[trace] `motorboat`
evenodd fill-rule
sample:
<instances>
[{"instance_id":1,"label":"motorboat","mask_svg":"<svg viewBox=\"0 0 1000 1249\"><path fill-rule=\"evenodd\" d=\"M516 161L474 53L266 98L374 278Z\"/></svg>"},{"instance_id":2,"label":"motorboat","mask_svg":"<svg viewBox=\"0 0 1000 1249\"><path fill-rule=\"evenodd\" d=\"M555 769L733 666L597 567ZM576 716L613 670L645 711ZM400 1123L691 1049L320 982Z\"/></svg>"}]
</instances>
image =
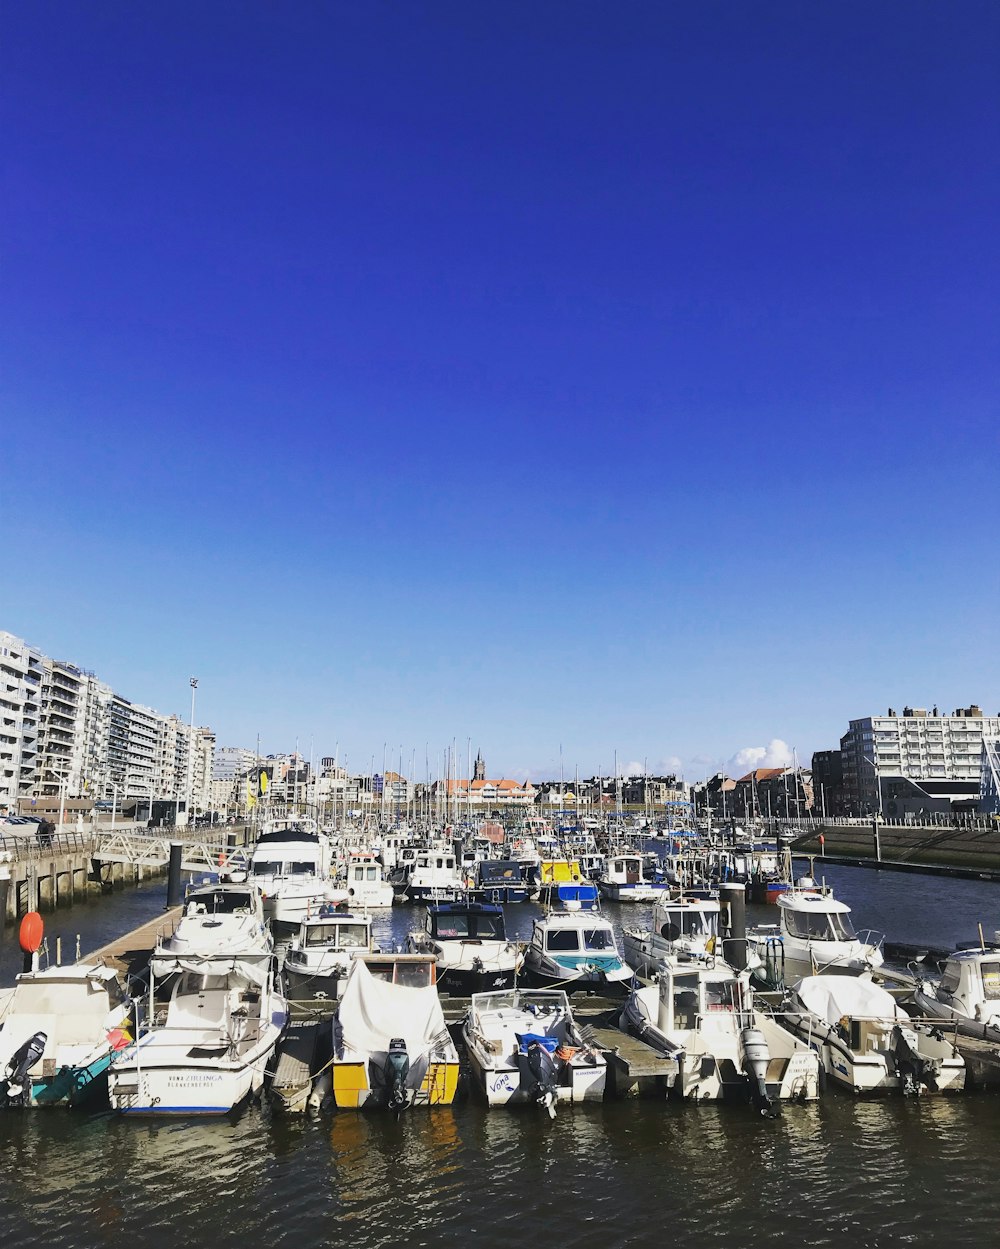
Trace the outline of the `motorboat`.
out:
<instances>
[{"instance_id":1,"label":"motorboat","mask_svg":"<svg viewBox=\"0 0 1000 1249\"><path fill-rule=\"evenodd\" d=\"M425 930L408 934L407 951L434 955L437 961L437 982L440 990L453 995L464 995L513 987L523 960L523 954L517 943L507 938L502 907L477 903L441 903L427 906Z\"/></svg>"},{"instance_id":2,"label":"motorboat","mask_svg":"<svg viewBox=\"0 0 1000 1249\"><path fill-rule=\"evenodd\" d=\"M457 901L465 897L466 889L454 852L446 850L418 850L406 880L404 894L407 901L418 904L436 901Z\"/></svg>"},{"instance_id":3,"label":"motorboat","mask_svg":"<svg viewBox=\"0 0 1000 1249\"><path fill-rule=\"evenodd\" d=\"M668 886L666 880L654 881L647 876L644 856L637 854L616 854L608 857L603 870L597 881L601 895L609 900L617 902L648 903L654 902L663 895Z\"/></svg>"},{"instance_id":4,"label":"motorboat","mask_svg":"<svg viewBox=\"0 0 1000 1249\"><path fill-rule=\"evenodd\" d=\"M501 905L521 903L528 900L530 889L525 878L522 865L517 860L501 859L484 859L476 862L474 883L469 896L476 901Z\"/></svg>"},{"instance_id":5,"label":"motorboat","mask_svg":"<svg viewBox=\"0 0 1000 1249\"><path fill-rule=\"evenodd\" d=\"M555 897L573 909L551 910L535 920L525 957L525 970L534 985L573 991L579 989L625 992L634 974L622 958L611 923L597 911L596 889L592 884L561 886Z\"/></svg>"},{"instance_id":6,"label":"motorboat","mask_svg":"<svg viewBox=\"0 0 1000 1249\"><path fill-rule=\"evenodd\" d=\"M806 976L826 973L857 976L877 970L883 964L882 935L869 932L858 934L851 920L851 907L835 899L829 890L818 888L810 878L802 878L778 897L779 924L759 926L747 931L748 943L760 961L754 970L755 977L769 987L781 988Z\"/></svg>"},{"instance_id":7,"label":"motorboat","mask_svg":"<svg viewBox=\"0 0 1000 1249\"><path fill-rule=\"evenodd\" d=\"M346 897L346 890L337 888L331 878L332 843L326 834L313 830L301 822L294 822L262 833L253 847L249 868L250 878L262 891L265 915L274 924L297 926L303 917L316 911L325 903L340 901Z\"/></svg>"},{"instance_id":8,"label":"motorboat","mask_svg":"<svg viewBox=\"0 0 1000 1249\"><path fill-rule=\"evenodd\" d=\"M653 976L681 956L713 953L719 940L720 903L717 898L694 898L683 895L673 896L663 893L654 906L650 929L626 928L623 932L623 947L626 960L641 976Z\"/></svg>"},{"instance_id":9,"label":"motorboat","mask_svg":"<svg viewBox=\"0 0 1000 1249\"><path fill-rule=\"evenodd\" d=\"M0 1108L47 1106L61 1104L76 1106L101 1097L106 1093L108 1069L114 1052L130 1044L135 1028L134 1005L123 993L114 970L102 964L76 964L26 971L17 976L14 987L0 995Z\"/></svg>"},{"instance_id":10,"label":"motorboat","mask_svg":"<svg viewBox=\"0 0 1000 1249\"><path fill-rule=\"evenodd\" d=\"M262 1089L266 1069L287 1021L287 1004L277 977L275 955L268 953L251 956L245 952L204 957L177 957L174 964L161 969L174 980L168 1004L162 1008L156 1001L156 977L150 981L150 1011L146 1025L133 1044L117 1053L109 1073L109 1096L112 1108L126 1115L179 1114L223 1114Z\"/></svg>"},{"instance_id":11,"label":"motorboat","mask_svg":"<svg viewBox=\"0 0 1000 1249\"><path fill-rule=\"evenodd\" d=\"M782 1100L816 1100L819 1090L819 1060L816 1054L767 1015L755 1008L748 975L712 955L694 956L660 973L657 983L633 989L619 1019L619 1026L678 1064L672 1087L675 1096L695 1100L733 1100L751 1103L763 1116L778 1114Z\"/></svg>"},{"instance_id":12,"label":"motorboat","mask_svg":"<svg viewBox=\"0 0 1000 1249\"><path fill-rule=\"evenodd\" d=\"M339 883L346 889L349 902L354 907L381 908L392 906L395 896L393 886L385 877L382 865L373 854L351 854L344 869L343 878Z\"/></svg>"},{"instance_id":13,"label":"motorboat","mask_svg":"<svg viewBox=\"0 0 1000 1249\"><path fill-rule=\"evenodd\" d=\"M187 893L180 916L171 934L158 941L152 959L152 972L161 980L167 973L166 969L176 965L177 958L244 952L254 955L269 954L273 948L273 938L265 916L261 891L255 884L218 883L192 888Z\"/></svg>"},{"instance_id":14,"label":"motorboat","mask_svg":"<svg viewBox=\"0 0 1000 1249\"><path fill-rule=\"evenodd\" d=\"M556 901L559 888L564 885L579 885L587 880L579 862L574 859L541 859L537 864L538 896L543 904L550 905Z\"/></svg>"},{"instance_id":15,"label":"motorboat","mask_svg":"<svg viewBox=\"0 0 1000 1249\"><path fill-rule=\"evenodd\" d=\"M567 994L561 990L516 989L474 994L462 1030L475 1083L491 1106L528 1102L543 1106L553 1118L557 1101L576 1103L603 1099L606 1081L606 1062L601 1052L584 1041L575 1023Z\"/></svg>"},{"instance_id":16,"label":"motorboat","mask_svg":"<svg viewBox=\"0 0 1000 1249\"><path fill-rule=\"evenodd\" d=\"M783 1025L818 1053L825 1075L854 1093L884 1093L959 1092L964 1088L966 1071L962 1056L940 1028L913 1022L887 990L867 979L824 974L802 978L788 992L780 1010Z\"/></svg>"},{"instance_id":17,"label":"motorboat","mask_svg":"<svg viewBox=\"0 0 1000 1249\"><path fill-rule=\"evenodd\" d=\"M1000 946L983 945L978 947L958 950L945 959L939 978L920 976L913 996L917 1011L923 1016L941 1020L956 1026L960 1034L1000 1043Z\"/></svg>"},{"instance_id":18,"label":"motorboat","mask_svg":"<svg viewBox=\"0 0 1000 1249\"><path fill-rule=\"evenodd\" d=\"M326 904L316 914L302 919L298 932L285 950L284 973L289 998L294 1001L339 997L345 985L353 961L357 956L379 952L372 935L372 919L369 915L350 910L345 902L337 906Z\"/></svg>"},{"instance_id":19,"label":"motorboat","mask_svg":"<svg viewBox=\"0 0 1000 1249\"><path fill-rule=\"evenodd\" d=\"M420 954L365 955L354 960L332 1024L332 1061L324 1082L338 1108L382 1107L398 1111L415 1106L451 1105L458 1086L459 1058L445 1021L435 980L436 962L433 956Z\"/></svg>"}]
</instances>

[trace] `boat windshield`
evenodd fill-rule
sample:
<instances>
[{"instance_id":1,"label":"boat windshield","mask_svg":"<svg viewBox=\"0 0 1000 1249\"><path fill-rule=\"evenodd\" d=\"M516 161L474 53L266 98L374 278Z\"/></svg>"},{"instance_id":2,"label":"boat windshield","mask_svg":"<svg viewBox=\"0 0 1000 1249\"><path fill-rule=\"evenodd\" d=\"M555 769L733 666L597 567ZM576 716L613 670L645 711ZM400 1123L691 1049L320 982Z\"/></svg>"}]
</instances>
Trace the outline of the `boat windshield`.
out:
<instances>
[{"instance_id":1,"label":"boat windshield","mask_svg":"<svg viewBox=\"0 0 1000 1249\"><path fill-rule=\"evenodd\" d=\"M206 913L223 914L232 914L242 911L249 911L251 907L251 895L246 892L236 892L220 890L210 894L196 894L191 896L188 901L188 914Z\"/></svg>"},{"instance_id":2,"label":"boat windshield","mask_svg":"<svg viewBox=\"0 0 1000 1249\"><path fill-rule=\"evenodd\" d=\"M740 1000L740 987L738 982L734 980L710 981L705 984L705 1006L707 1010L735 1010Z\"/></svg>"},{"instance_id":3,"label":"boat windshield","mask_svg":"<svg viewBox=\"0 0 1000 1249\"><path fill-rule=\"evenodd\" d=\"M714 934L717 928L717 914L700 911L677 910L668 912L665 921L660 927L660 935L669 941L677 941L681 936L694 937L707 937Z\"/></svg>"},{"instance_id":4,"label":"boat windshield","mask_svg":"<svg viewBox=\"0 0 1000 1249\"><path fill-rule=\"evenodd\" d=\"M299 875L303 874L316 875L316 863L310 860L300 861L293 861L255 860L252 865L253 875Z\"/></svg>"},{"instance_id":5,"label":"boat windshield","mask_svg":"<svg viewBox=\"0 0 1000 1249\"><path fill-rule=\"evenodd\" d=\"M546 939L546 949L554 951L579 951L579 932L575 929L556 929L549 932Z\"/></svg>"},{"instance_id":6,"label":"boat windshield","mask_svg":"<svg viewBox=\"0 0 1000 1249\"><path fill-rule=\"evenodd\" d=\"M608 929L601 927L584 931L584 938L585 948L590 951L614 950L614 940L612 932Z\"/></svg>"},{"instance_id":7,"label":"boat windshield","mask_svg":"<svg viewBox=\"0 0 1000 1249\"><path fill-rule=\"evenodd\" d=\"M367 948L369 943L367 926L359 923L330 923L326 924L310 924L306 930L306 945L325 945L331 943L338 949Z\"/></svg>"},{"instance_id":8,"label":"boat windshield","mask_svg":"<svg viewBox=\"0 0 1000 1249\"><path fill-rule=\"evenodd\" d=\"M783 912L788 934L804 939L831 941L854 941L857 935L848 913L830 912L819 912L807 913L788 909Z\"/></svg>"}]
</instances>

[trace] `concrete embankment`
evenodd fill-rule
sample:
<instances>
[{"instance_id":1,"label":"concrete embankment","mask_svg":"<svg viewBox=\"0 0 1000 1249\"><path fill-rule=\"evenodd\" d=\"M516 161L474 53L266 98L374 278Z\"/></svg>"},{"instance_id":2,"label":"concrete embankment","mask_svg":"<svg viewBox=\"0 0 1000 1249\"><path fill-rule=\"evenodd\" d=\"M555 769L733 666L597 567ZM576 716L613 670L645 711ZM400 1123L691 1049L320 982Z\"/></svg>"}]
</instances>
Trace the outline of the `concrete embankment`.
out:
<instances>
[{"instance_id":1,"label":"concrete embankment","mask_svg":"<svg viewBox=\"0 0 1000 1249\"><path fill-rule=\"evenodd\" d=\"M211 848L205 862L215 863L215 851L246 844L247 830L241 826L201 830L147 830L144 826L120 825L113 829L99 826L71 832L56 832L45 845L23 837L5 836L0 841L0 927L15 922L29 910L48 911L166 874L169 838L175 834L189 843L195 839ZM117 839L112 847L107 839L111 834Z\"/></svg>"},{"instance_id":2,"label":"concrete embankment","mask_svg":"<svg viewBox=\"0 0 1000 1249\"><path fill-rule=\"evenodd\" d=\"M961 828L934 826L901 826L878 824L877 835L872 824L860 825L818 825L792 842L794 852L825 856L828 861L904 871L923 871L960 877L1000 878L1000 828Z\"/></svg>"}]
</instances>

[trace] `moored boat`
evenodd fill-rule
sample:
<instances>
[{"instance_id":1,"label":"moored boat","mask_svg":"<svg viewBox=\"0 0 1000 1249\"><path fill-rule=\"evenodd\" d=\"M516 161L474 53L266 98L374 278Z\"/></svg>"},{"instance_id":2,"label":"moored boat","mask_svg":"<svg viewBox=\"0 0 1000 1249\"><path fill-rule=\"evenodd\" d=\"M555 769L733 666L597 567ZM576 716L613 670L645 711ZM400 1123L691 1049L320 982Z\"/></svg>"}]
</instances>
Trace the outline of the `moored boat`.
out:
<instances>
[{"instance_id":1,"label":"moored boat","mask_svg":"<svg viewBox=\"0 0 1000 1249\"><path fill-rule=\"evenodd\" d=\"M382 1107L399 1111L410 1107L450 1105L454 1100L458 1086L459 1057L445 1022L435 981L436 962L432 956L411 954L361 956L354 961L332 1025L332 1058L328 1077L333 1100L338 1108Z\"/></svg>"},{"instance_id":2,"label":"moored boat","mask_svg":"<svg viewBox=\"0 0 1000 1249\"><path fill-rule=\"evenodd\" d=\"M462 1030L476 1087L483 1093L490 1107L530 1101L546 1108L553 1118L558 1101L576 1103L604 1098L607 1068L603 1055L585 1042L576 1026L566 992L556 990L518 989L474 995Z\"/></svg>"}]
</instances>

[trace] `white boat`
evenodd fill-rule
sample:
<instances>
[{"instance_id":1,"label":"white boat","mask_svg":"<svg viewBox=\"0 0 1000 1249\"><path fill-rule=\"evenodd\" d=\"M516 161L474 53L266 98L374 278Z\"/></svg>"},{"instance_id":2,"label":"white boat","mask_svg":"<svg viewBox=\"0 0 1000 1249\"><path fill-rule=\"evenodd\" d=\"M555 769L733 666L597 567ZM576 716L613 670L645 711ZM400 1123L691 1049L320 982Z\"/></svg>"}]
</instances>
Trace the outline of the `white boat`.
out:
<instances>
[{"instance_id":1,"label":"white boat","mask_svg":"<svg viewBox=\"0 0 1000 1249\"><path fill-rule=\"evenodd\" d=\"M393 886L385 877L382 864L371 854L352 854L347 861L342 879L337 883L346 890L350 905L354 907L371 908L391 907L395 897Z\"/></svg>"},{"instance_id":2,"label":"white boat","mask_svg":"<svg viewBox=\"0 0 1000 1249\"><path fill-rule=\"evenodd\" d=\"M507 938L502 907L494 905L458 902L428 905L424 931L410 933L407 939L407 950L412 953L430 954L436 958L438 990L461 996L513 987L523 961L523 954L517 943Z\"/></svg>"},{"instance_id":3,"label":"white boat","mask_svg":"<svg viewBox=\"0 0 1000 1249\"><path fill-rule=\"evenodd\" d=\"M606 1065L602 1053L586 1044L575 1025L567 994L560 990L519 989L473 994L470 1010L462 1029L475 1083L491 1106L532 1101L545 1107L554 1118L557 1101L576 1103L603 1099L606 1081Z\"/></svg>"},{"instance_id":4,"label":"white boat","mask_svg":"<svg viewBox=\"0 0 1000 1249\"><path fill-rule=\"evenodd\" d=\"M684 1099L750 1101L764 1116L778 1114L783 1099L812 1100L819 1096L819 1059L814 1052L754 1006L747 973L737 973L726 963L710 955L662 972L657 983L632 990L618 1025L677 1063L677 1072L672 1091Z\"/></svg>"},{"instance_id":5,"label":"white boat","mask_svg":"<svg viewBox=\"0 0 1000 1249\"><path fill-rule=\"evenodd\" d=\"M252 955L269 954L273 949L273 939L264 914L261 892L255 884L236 884L220 883L201 886L188 890L181 915L172 933L158 941L152 959L152 972L159 980L168 974L167 968L176 965L177 958L248 952Z\"/></svg>"},{"instance_id":6,"label":"white boat","mask_svg":"<svg viewBox=\"0 0 1000 1249\"><path fill-rule=\"evenodd\" d=\"M596 893L593 886L556 886L564 894L570 889L580 896L586 889L593 892L593 901L577 898L571 904L581 909L559 911L553 910L534 920L531 938L525 956L525 971L536 985L571 990L600 988L605 991L624 991L633 978L633 971L622 959L611 923L596 911Z\"/></svg>"},{"instance_id":7,"label":"white boat","mask_svg":"<svg viewBox=\"0 0 1000 1249\"><path fill-rule=\"evenodd\" d=\"M406 880L405 896L408 901L414 903L423 903L435 901L458 901L466 895L466 887L454 853L449 850L424 850L417 851Z\"/></svg>"},{"instance_id":8,"label":"white boat","mask_svg":"<svg viewBox=\"0 0 1000 1249\"><path fill-rule=\"evenodd\" d=\"M25 972L17 976L14 987L0 995L0 1108L64 1104L77 1105L103 1095L107 1086L107 1072L115 1050L131 1043L134 1026L133 1004L122 992L115 972L106 966L81 963Z\"/></svg>"},{"instance_id":9,"label":"white boat","mask_svg":"<svg viewBox=\"0 0 1000 1249\"><path fill-rule=\"evenodd\" d=\"M597 883L602 896L616 902L651 903L661 897L668 888L666 881L652 881L645 872L646 864L643 855L623 853L608 857Z\"/></svg>"},{"instance_id":10,"label":"white boat","mask_svg":"<svg viewBox=\"0 0 1000 1249\"><path fill-rule=\"evenodd\" d=\"M155 1007L155 976L150 986L151 1016L133 1045L117 1053L109 1073L109 1098L113 1108L127 1115L178 1114L223 1114L262 1089L266 1068L287 1021L287 1005L276 978L276 961L272 953L253 956L244 953L203 958L179 958L165 971L176 977L166 1009Z\"/></svg>"},{"instance_id":11,"label":"white boat","mask_svg":"<svg viewBox=\"0 0 1000 1249\"><path fill-rule=\"evenodd\" d=\"M649 929L628 928L623 931L623 945L626 961L642 976L650 977L664 970L681 956L713 953L719 940L720 905L718 899L662 895L655 904Z\"/></svg>"},{"instance_id":12,"label":"white boat","mask_svg":"<svg viewBox=\"0 0 1000 1249\"><path fill-rule=\"evenodd\" d=\"M917 1010L922 1015L942 1020L955 1025L961 1034L988 1040L996 1043L1000 1042L1000 947L982 946L953 952L946 960L939 978L920 977L914 996Z\"/></svg>"},{"instance_id":13,"label":"white boat","mask_svg":"<svg viewBox=\"0 0 1000 1249\"><path fill-rule=\"evenodd\" d=\"M350 911L345 904L323 907L317 914L303 919L297 934L289 944L285 954L284 971L289 998L295 1001L323 998L337 998L342 994L354 957L379 951L372 936L372 918L368 915Z\"/></svg>"},{"instance_id":14,"label":"white boat","mask_svg":"<svg viewBox=\"0 0 1000 1249\"><path fill-rule=\"evenodd\" d=\"M395 954L355 958L332 1025L332 1058L327 1082L337 1108L385 1107L399 1111L413 1106L451 1105L458 1087L459 1056L447 1028L435 982L435 959L428 955Z\"/></svg>"},{"instance_id":15,"label":"white boat","mask_svg":"<svg viewBox=\"0 0 1000 1249\"><path fill-rule=\"evenodd\" d=\"M331 878L332 844L326 834L314 831L298 822L263 832L254 846L249 867L250 879L262 891L265 915L272 923L297 926L303 917L316 911L326 903L340 901L346 897L346 890L337 888Z\"/></svg>"},{"instance_id":16,"label":"white boat","mask_svg":"<svg viewBox=\"0 0 1000 1249\"><path fill-rule=\"evenodd\" d=\"M778 896L779 924L755 927L747 932L748 944L760 960L753 971L756 977L770 987L783 987L806 976L825 973L857 976L874 971L883 964L882 936L871 933L857 934L850 918L851 908L846 904L836 900L828 890L819 890L809 878L804 878Z\"/></svg>"},{"instance_id":17,"label":"white boat","mask_svg":"<svg viewBox=\"0 0 1000 1249\"><path fill-rule=\"evenodd\" d=\"M960 1092L965 1085L965 1063L954 1044L938 1029L912 1022L889 992L869 980L835 975L803 977L789 992L781 1008L783 1025L818 1053L826 1075L854 1093L921 1092Z\"/></svg>"}]
</instances>

